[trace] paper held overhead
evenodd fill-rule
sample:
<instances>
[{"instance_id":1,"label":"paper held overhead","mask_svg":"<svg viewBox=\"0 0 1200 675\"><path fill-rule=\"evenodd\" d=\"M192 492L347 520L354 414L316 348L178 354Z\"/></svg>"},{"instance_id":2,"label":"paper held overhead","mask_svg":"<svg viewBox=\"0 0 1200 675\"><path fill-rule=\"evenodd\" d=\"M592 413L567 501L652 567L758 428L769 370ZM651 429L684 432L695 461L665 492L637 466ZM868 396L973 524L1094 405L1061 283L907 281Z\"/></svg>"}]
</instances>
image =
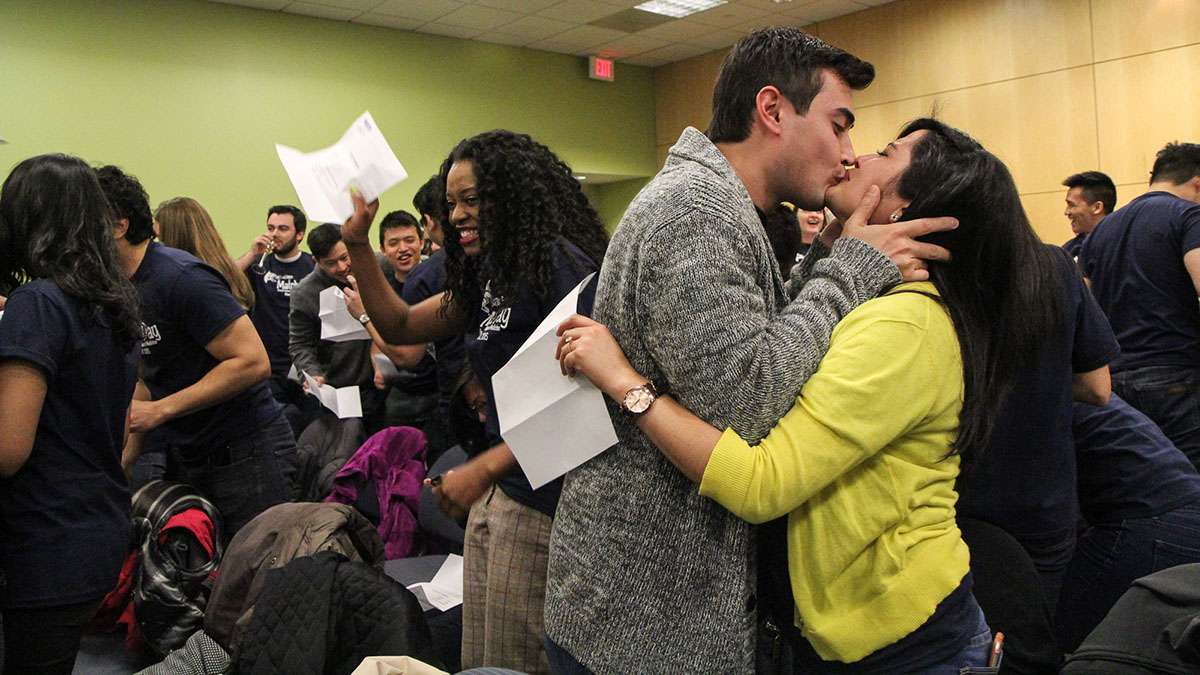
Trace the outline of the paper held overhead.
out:
<instances>
[{"instance_id":1,"label":"paper held overhead","mask_svg":"<svg viewBox=\"0 0 1200 675\"><path fill-rule=\"evenodd\" d=\"M537 488L575 468L617 443L617 438L601 392L584 377L564 377L554 356L558 340L556 333L558 325L576 311L579 296L595 274L588 277L562 299L503 368L492 379L502 437L513 452L532 487ZM569 429L570 433L564 436L563 429Z\"/></svg>"},{"instance_id":2,"label":"paper held overhead","mask_svg":"<svg viewBox=\"0 0 1200 675\"><path fill-rule=\"evenodd\" d=\"M364 112L351 126L336 144L309 154L277 143L275 147L280 160L310 221L342 223L354 212L349 189L356 188L367 202L375 200L385 191L407 178L407 173L383 136L369 112Z\"/></svg>"}]
</instances>

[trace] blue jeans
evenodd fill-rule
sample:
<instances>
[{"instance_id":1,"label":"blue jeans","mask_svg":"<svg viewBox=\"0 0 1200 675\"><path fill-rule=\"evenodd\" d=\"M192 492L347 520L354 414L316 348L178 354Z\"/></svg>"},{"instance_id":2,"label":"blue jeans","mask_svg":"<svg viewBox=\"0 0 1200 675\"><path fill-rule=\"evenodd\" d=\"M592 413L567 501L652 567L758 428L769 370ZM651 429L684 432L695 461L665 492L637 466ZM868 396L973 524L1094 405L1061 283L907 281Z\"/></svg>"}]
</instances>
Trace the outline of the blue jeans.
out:
<instances>
[{"instance_id":1,"label":"blue jeans","mask_svg":"<svg viewBox=\"0 0 1200 675\"><path fill-rule=\"evenodd\" d=\"M198 458L182 459L181 464L186 481L213 503L222 517L223 539L227 543L240 528L269 507L294 500L297 468L296 442L287 418L281 414L272 421L223 447L214 449Z\"/></svg>"},{"instance_id":2,"label":"blue jeans","mask_svg":"<svg viewBox=\"0 0 1200 675\"><path fill-rule=\"evenodd\" d=\"M1192 504L1149 518L1127 519L1112 523L1100 524L1087 529L1079 539L1075 556L1071 561L1058 604L1057 622L1060 644L1065 651L1073 651L1101 621L1134 580L1160 570L1182 564L1200 562L1200 504Z\"/></svg>"},{"instance_id":3,"label":"blue jeans","mask_svg":"<svg viewBox=\"0 0 1200 675\"><path fill-rule=\"evenodd\" d=\"M1194 466L1200 467L1200 370L1166 366L1157 366L1124 371L1112 375L1113 388L1125 401L1145 414L1157 424L1168 438L1191 460Z\"/></svg>"}]
</instances>

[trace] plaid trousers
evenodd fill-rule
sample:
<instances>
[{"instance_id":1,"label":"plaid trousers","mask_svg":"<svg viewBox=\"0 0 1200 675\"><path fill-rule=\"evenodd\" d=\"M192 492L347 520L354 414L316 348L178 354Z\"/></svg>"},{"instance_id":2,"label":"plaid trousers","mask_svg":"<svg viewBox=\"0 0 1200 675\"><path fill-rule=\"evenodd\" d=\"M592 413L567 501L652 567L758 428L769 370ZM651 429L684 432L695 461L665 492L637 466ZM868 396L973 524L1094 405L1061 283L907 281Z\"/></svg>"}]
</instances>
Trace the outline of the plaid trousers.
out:
<instances>
[{"instance_id":1,"label":"plaid trousers","mask_svg":"<svg viewBox=\"0 0 1200 675\"><path fill-rule=\"evenodd\" d=\"M494 485L470 510L464 541L464 579L462 669L485 666L502 667L534 675L550 672L543 644L544 629L543 612L549 543L552 519L539 511L515 501Z\"/></svg>"}]
</instances>

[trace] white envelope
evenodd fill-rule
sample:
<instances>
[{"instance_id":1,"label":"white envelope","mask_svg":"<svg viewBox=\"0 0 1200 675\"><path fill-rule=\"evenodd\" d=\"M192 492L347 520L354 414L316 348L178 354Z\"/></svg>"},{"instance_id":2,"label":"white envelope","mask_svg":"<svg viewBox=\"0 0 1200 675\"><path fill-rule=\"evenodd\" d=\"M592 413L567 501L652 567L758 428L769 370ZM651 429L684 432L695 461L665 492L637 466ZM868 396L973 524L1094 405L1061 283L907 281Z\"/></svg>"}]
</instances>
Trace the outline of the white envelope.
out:
<instances>
[{"instance_id":1,"label":"white envelope","mask_svg":"<svg viewBox=\"0 0 1200 675\"><path fill-rule=\"evenodd\" d=\"M353 204L350 195L350 187L357 189L368 203L379 197L382 193L407 178L407 173L378 128L369 112L364 112L334 145L311 153L305 153L287 146L276 144L277 153L310 221L344 223L353 213Z\"/></svg>"},{"instance_id":2,"label":"white envelope","mask_svg":"<svg viewBox=\"0 0 1200 675\"><path fill-rule=\"evenodd\" d=\"M302 374L308 386L308 393L319 399L322 405L333 412L339 419L356 418L362 418L361 399L359 387L351 386L336 388L327 384L320 384L306 373Z\"/></svg>"},{"instance_id":3,"label":"white envelope","mask_svg":"<svg viewBox=\"0 0 1200 675\"><path fill-rule=\"evenodd\" d=\"M391 360L385 354L379 353L372 353L372 359L377 370L381 372L386 380L390 380L399 376L399 371Z\"/></svg>"},{"instance_id":4,"label":"white envelope","mask_svg":"<svg viewBox=\"0 0 1200 675\"><path fill-rule=\"evenodd\" d=\"M336 286L330 286L319 293L319 316L321 324L321 339L337 342L356 340L370 340L371 336L363 324L350 314L346 306L344 293Z\"/></svg>"},{"instance_id":5,"label":"white envelope","mask_svg":"<svg viewBox=\"0 0 1200 675\"><path fill-rule=\"evenodd\" d=\"M492 378L502 438L512 450L531 485L536 489L584 463L618 442L601 392L584 377L564 377L554 356L558 338L555 333L559 324L575 312L579 295L593 275L589 275L556 306L509 361Z\"/></svg>"}]
</instances>

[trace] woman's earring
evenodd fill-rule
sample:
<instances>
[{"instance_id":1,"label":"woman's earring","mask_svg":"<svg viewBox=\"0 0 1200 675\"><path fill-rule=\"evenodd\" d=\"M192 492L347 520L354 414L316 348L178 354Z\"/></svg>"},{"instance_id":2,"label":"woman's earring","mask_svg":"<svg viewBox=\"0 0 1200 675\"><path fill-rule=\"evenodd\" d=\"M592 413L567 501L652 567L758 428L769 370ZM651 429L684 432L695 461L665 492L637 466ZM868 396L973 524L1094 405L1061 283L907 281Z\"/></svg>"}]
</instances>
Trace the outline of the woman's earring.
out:
<instances>
[{"instance_id":1,"label":"woman's earring","mask_svg":"<svg viewBox=\"0 0 1200 675\"><path fill-rule=\"evenodd\" d=\"M902 214L902 210L898 209L891 214L889 218L890 222L894 223L898 221Z\"/></svg>"}]
</instances>

